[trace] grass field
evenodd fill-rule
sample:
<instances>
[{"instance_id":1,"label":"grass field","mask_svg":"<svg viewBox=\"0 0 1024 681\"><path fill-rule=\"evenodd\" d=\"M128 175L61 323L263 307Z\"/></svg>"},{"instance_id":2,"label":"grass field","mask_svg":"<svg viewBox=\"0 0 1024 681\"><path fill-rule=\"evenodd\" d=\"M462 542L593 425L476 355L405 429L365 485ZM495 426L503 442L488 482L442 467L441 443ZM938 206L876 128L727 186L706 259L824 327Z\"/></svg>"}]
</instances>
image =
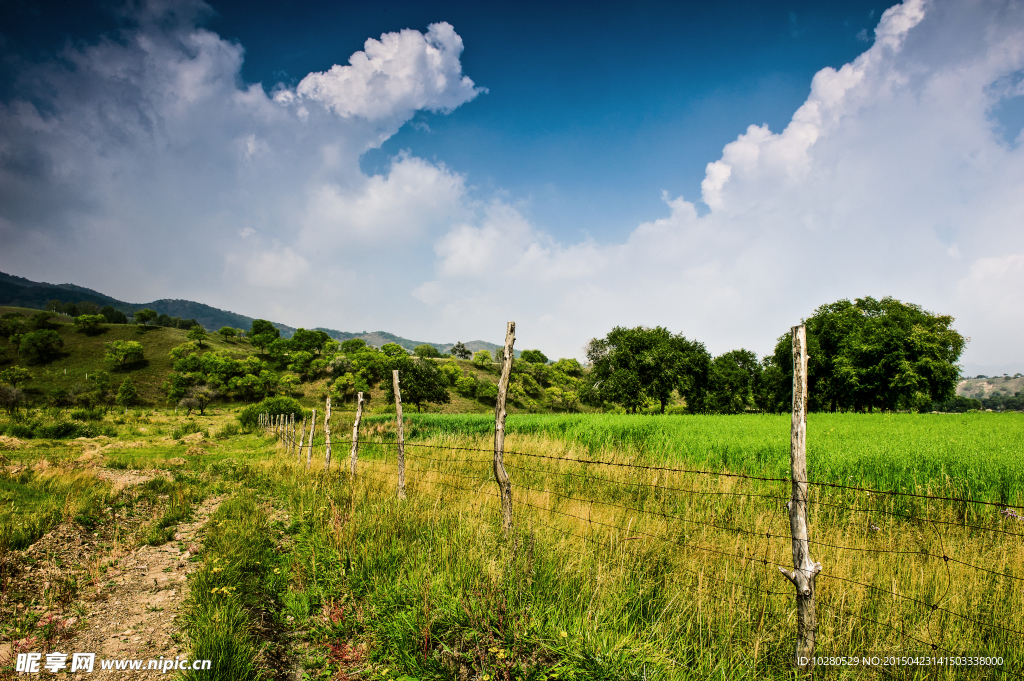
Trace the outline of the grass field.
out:
<instances>
[{"instance_id":1,"label":"grass field","mask_svg":"<svg viewBox=\"0 0 1024 681\"><path fill-rule=\"evenodd\" d=\"M502 537L491 469L489 417L411 415L407 426L407 500L397 500L392 422L381 416L366 420L357 479L347 474L350 413L333 418L335 464L329 476L322 471L322 435L310 471L271 436L233 432L230 410L188 420L163 410L130 413L115 437L73 441L35 440L7 452L7 468L0 536L42 532L55 522L90 523L98 533L111 526L110 508L140 524L121 541L160 542L199 499L214 492L228 496L206 529L206 546L181 615L183 635L196 655L221 661L204 679L294 678L399 680L454 679L794 679L788 664L794 639L795 607L792 588L775 567L792 565L785 502L789 484L711 475L574 464L562 459L595 458L610 462L671 462L679 468L787 476L789 419L772 417L509 417L506 461L513 480L515 531ZM818 487L812 494L810 525L813 557L824 565L818 581L819 652L827 655L939 650L1003 655L1005 671L1024 674L1024 637L992 625L1018 630L1024 607L1024 523L986 506L902 500ZM872 465L872 474L852 481L912 489L984 492L953 477L961 469L990 484L1003 479L1011 499L1019 489L1021 419L1009 413L958 416L811 415L808 438L812 479L848 480L847 471ZM881 674L887 678L1014 678L1000 671L902 669ZM157 471L167 480L114 491L100 471ZM187 433L205 432L203 455L186 455ZM22 618L0 633L18 637L36 625ZM866 672L845 669L816 676L859 680ZM84 457L92 441L104 446L101 460Z\"/></svg>"},{"instance_id":2,"label":"grass field","mask_svg":"<svg viewBox=\"0 0 1024 681\"><path fill-rule=\"evenodd\" d=\"M811 414L808 419L807 453L810 480L893 490L967 497L978 500L1024 506L1024 413L974 413L970 414ZM789 415L671 416L589 415L510 415L507 421L508 449L515 449L517 435L536 435L576 445L590 456L610 456L770 477L789 476ZM493 415L450 415L408 414L420 436L446 437L481 436L493 432ZM387 423L387 417L370 417L369 422Z\"/></svg>"}]
</instances>

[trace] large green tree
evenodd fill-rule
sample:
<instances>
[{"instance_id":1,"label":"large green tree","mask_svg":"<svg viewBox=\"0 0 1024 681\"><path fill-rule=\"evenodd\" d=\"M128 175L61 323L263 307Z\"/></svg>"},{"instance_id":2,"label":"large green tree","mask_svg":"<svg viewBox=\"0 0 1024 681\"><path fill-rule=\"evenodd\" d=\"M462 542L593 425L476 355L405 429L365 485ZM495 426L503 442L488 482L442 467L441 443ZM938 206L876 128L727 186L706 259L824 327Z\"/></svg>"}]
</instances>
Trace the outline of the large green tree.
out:
<instances>
[{"instance_id":1,"label":"large green tree","mask_svg":"<svg viewBox=\"0 0 1024 681\"><path fill-rule=\"evenodd\" d=\"M702 412L706 410L706 397L711 359L702 343L687 339L680 334L673 335L663 327L615 327L604 339L591 339L586 350L592 368L587 392L590 401L613 402L634 413L649 401L658 401L662 414L673 393L677 391L685 401L689 412Z\"/></svg>"},{"instance_id":2,"label":"large green tree","mask_svg":"<svg viewBox=\"0 0 1024 681\"><path fill-rule=\"evenodd\" d=\"M262 350L275 340L280 338L280 330L275 327L271 322L261 319L254 319L249 332L249 337L252 345Z\"/></svg>"},{"instance_id":3,"label":"large green tree","mask_svg":"<svg viewBox=\"0 0 1024 681\"><path fill-rule=\"evenodd\" d=\"M711 363L707 406L709 411L725 414L735 414L758 408L756 397L756 391L761 378L763 367L758 361L756 354L744 349L730 351L714 358Z\"/></svg>"},{"instance_id":4,"label":"large green tree","mask_svg":"<svg viewBox=\"0 0 1024 681\"><path fill-rule=\"evenodd\" d=\"M808 353L808 389L809 409L819 411L926 410L935 402L942 402L953 397L960 373L958 362L967 340L952 327L953 317L925 311L921 306L886 297L879 300L866 296L853 301L843 300L819 307L806 322ZM792 382L791 333L779 338L774 355L775 363L783 372L783 386Z\"/></svg>"},{"instance_id":5,"label":"large green tree","mask_svg":"<svg viewBox=\"0 0 1024 681\"><path fill-rule=\"evenodd\" d=\"M403 403L413 403L420 412L424 403L447 404L451 399L447 388L448 379L434 362L420 359L415 360L407 356L392 357L391 366L399 371L400 389ZM385 400L390 403L394 403L393 377L389 375L380 384L385 390Z\"/></svg>"},{"instance_id":6,"label":"large green tree","mask_svg":"<svg viewBox=\"0 0 1024 681\"><path fill-rule=\"evenodd\" d=\"M49 329L43 329L21 335L18 349L19 355L25 358L31 363L43 363L56 357L60 352L64 344L63 340L57 332Z\"/></svg>"}]
</instances>

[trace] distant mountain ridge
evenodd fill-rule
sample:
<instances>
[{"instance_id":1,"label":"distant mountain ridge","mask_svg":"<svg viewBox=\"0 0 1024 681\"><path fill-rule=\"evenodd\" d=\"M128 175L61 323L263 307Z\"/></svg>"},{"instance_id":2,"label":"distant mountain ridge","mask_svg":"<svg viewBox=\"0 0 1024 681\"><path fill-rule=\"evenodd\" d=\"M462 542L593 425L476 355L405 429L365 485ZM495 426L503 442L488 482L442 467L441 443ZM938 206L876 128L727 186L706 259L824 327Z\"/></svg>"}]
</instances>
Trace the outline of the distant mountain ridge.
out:
<instances>
[{"instance_id":1,"label":"distant mountain ridge","mask_svg":"<svg viewBox=\"0 0 1024 681\"><path fill-rule=\"evenodd\" d=\"M159 313L184 319L194 319L212 333L225 326L249 330L254 318L189 300L167 298L139 304L125 302L91 289L73 284L54 284L32 281L25 278L0 272L0 305L38 309L44 309L49 301L54 299L75 303L89 301L101 306L109 305L129 316L142 309L149 308ZM439 343L411 340L383 331L355 333L317 327L339 342L359 337L376 348L388 343L396 343L409 351L422 344L432 345L443 353L447 353L455 343ZM479 340L464 343L471 351L488 350L492 354L503 346ZM297 328L273 321L284 337L291 337Z\"/></svg>"}]
</instances>

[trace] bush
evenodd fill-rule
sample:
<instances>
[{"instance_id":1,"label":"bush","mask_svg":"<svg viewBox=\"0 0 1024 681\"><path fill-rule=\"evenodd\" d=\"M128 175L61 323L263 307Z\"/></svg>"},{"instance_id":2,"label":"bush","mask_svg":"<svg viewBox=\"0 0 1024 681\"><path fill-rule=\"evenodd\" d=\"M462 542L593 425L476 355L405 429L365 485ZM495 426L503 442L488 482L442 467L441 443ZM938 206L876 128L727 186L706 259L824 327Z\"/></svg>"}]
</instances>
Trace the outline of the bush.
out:
<instances>
[{"instance_id":1,"label":"bush","mask_svg":"<svg viewBox=\"0 0 1024 681\"><path fill-rule=\"evenodd\" d=\"M171 435L172 439L177 440L187 435L199 432L201 431L201 427L194 421L187 421L187 422L173 429Z\"/></svg>"},{"instance_id":2,"label":"bush","mask_svg":"<svg viewBox=\"0 0 1024 681\"><path fill-rule=\"evenodd\" d=\"M224 439L240 434L240 429L238 425L234 423L228 423L215 435L219 439Z\"/></svg>"},{"instance_id":3,"label":"bush","mask_svg":"<svg viewBox=\"0 0 1024 681\"><path fill-rule=\"evenodd\" d=\"M461 395L465 397L474 397L477 391L477 381L475 377L471 376L463 376L465 377L458 378L455 383L455 390Z\"/></svg>"},{"instance_id":4,"label":"bush","mask_svg":"<svg viewBox=\"0 0 1024 681\"><path fill-rule=\"evenodd\" d=\"M247 406L240 412L237 418L241 427L246 430L252 430L257 427L260 414L278 415L283 414L295 414L297 419L307 415L307 411L302 408L298 401L290 397L278 396L265 399L258 403Z\"/></svg>"},{"instance_id":5,"label":"bush","mask_svg":"<svg viewBox=\"0 0 1024 681\"><path fill-rule=\"evenodd\" d=\"M481 400L486 400L495 401L498 395L498 385L487 381L482 381L477 386L476 393L476 397Z\"/></svg>"},{"instance_id":6,"label":"bush","mask_svg":"<svg viewBox=\"0 0 1024 681\"><path fill-rule=\"evenodd\" d=\"M106 410L100 407L89 409L76 409L71 412L71 418L78 421L98 421L104 418Z\"/></svg>"},{"instance_id":7,"label":"bush","mask_svg":"<svg viewBox=\"0 0 1024 681\"><path fill-rule=\"evenodd\" d=\"M35 427L35 435L40 438L47 439L69 439L79 437L89 437L93 435L92 430L86 426L70 421L59 421L49 424L42 424Z\"/></svg>"},{"instance_id":8,"label":"bush","mask_svg":"<svg viewBox=\"0 0 1024 681\"><path fill-rule=\"evenodd\" d=\"M64 342L56 331L45 329L31 332L21 337L18 353L32 363L42 363L54 358L58 355L63 347Z\"/></svg>"},{"instance_id":9,"label":"bush","mask_svg":"<svg viewBox=\"0 0 1024 681\"><path fill-rule=\"evenodd\" d=\"M35 432L31 426L24 424L16 423L7 426L6 431L7 435L21 439L30 439L35 436Z\"/></svg>"}]
</instances>

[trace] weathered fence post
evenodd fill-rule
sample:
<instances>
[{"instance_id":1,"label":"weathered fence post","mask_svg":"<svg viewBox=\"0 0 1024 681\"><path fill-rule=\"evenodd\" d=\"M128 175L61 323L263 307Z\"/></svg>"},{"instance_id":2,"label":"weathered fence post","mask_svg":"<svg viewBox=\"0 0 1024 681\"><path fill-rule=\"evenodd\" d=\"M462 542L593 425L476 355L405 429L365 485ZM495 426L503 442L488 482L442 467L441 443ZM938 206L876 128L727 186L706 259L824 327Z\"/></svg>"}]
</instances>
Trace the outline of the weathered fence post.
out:
<instances>
[{"instance_id":1,"label":"weathered fence post","mask_svg":"<svg viewBox=\"0 0 1024 681\"><path fill-rule=\"evenodd\" d=\"M329 394L326 398L325 417L324 423L325 437L325 473L329 470L331 459L331 432L330 428L331 410L331 399Z\"/></svg>"},{"instance_id":2,"label":"weathered fence post","mask_svg":"<svg viewBox=\"0 0 1024 681\"><path fill-rule=\"evenodd\" d=\"M313 448L313 443L315 435L316 411L314 408L312 414L310 431L309 448L306 463L306 469L310 468Z\"/></svg>"},{"instance_id":3,"label":"weathered fence post","mask_svg":"<svg viewBox=\"0 0 1024 681\"><path fill-rule=\"evenodd\" d=\"M351 474L354 480L356 475L357 467L358 445L358 440L359 428L361 420L363 405L363 393L359 392L357 396L357 406L353 428L352 436L351 459Z\"/></svg>"},{"instance_id":4,"label":"weathered fence post","mask_svg":"<svg viewBox=\"0 0 1024 681\"><path fill-rule=\"evenodd\" d=\"M815 598L815 578L823 566L810 558L807 519L808 484L807 480L806 445L807 373L808 362L805 325L792 327L793 389L791 435L791 459L792 497L787 504L791 530L794 568L791 572L779 567L780 571L790 580L796 589L797 607L797 637L794 663L800 669L810 669L815 649L817 624Z\"/></svg>"},{"instance_id":5,"label":"weathered fence post","mask_svg":"<svg viewBox=\"0 0 1024 681\"><path fill-rule=\"evenodd\" d=\"M398 496L401 500L406 498L405 485L404 431L403 416L401 400L399 374L399 370L393 370L393 387L395 400L396 410L397 446L398 476Z\"/></svg>"},{"instance_id":6,"label":"weathered fence post","mask_svg":"<svg viewBox=\"0 0 1024 681\"><path fill-rule=\"evenodd\" d=\"M495 477L499 487L502 509L502 529L506 534L512 529L512 514L511 481L503 465L504 442L506 413L506 398L509 385L512 365L514 360L513 347L515 336L515 322L508 322L504 350L503 363L498 388L498 394L496 402L495 418L494 460L493 465Z\"/></svg>"},{"instance_id":7,"label":"weathered fence post","mask_svg":"<svg viewBox=\"0 0 1024 681\"><path fill-rule=\"evenodd\" d=\"M291 413L289 419L289 449L294 449L295 445L295 414Z\"/></svg>"},{"instance_id":8,"label":"weathered fence post","mask_svg":"<svg viewBox=\"0 0 1024 681\"><path fill-rule=\"evenodd\" d=\"M307 418L303 417L301 424L300 436L298 446L298 451L297 462L301 464L301 456L303 449L305 438L306 419Z\"/></svg>"}]
</instances>

